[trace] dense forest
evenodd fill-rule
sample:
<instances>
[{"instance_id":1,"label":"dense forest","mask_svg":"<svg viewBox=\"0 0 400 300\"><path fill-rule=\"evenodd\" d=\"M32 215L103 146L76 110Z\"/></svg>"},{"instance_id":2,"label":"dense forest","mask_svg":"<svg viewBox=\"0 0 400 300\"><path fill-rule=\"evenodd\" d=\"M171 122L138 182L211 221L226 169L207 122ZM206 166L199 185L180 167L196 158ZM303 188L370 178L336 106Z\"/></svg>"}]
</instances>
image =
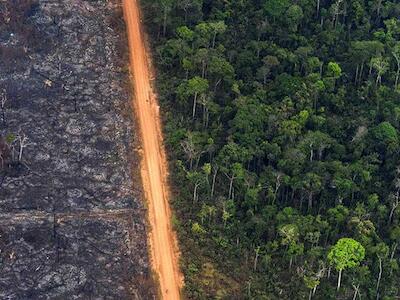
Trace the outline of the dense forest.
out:
<instances>
[{"instance_id":1,"label":"dense forest","mask_svg":"<svg viewBox=\"0 0 400 300\"><path fill-rule=\"evenodd\" d=\"M148 26L158 78L156 83L163 113L167 147L171 163L175 216L173 220L179 235L186 298L194 299L400 299L400 148L400 3L395 0L146 0L142 4L146 13L143 18Z\"/></svg>"}]
</instances>

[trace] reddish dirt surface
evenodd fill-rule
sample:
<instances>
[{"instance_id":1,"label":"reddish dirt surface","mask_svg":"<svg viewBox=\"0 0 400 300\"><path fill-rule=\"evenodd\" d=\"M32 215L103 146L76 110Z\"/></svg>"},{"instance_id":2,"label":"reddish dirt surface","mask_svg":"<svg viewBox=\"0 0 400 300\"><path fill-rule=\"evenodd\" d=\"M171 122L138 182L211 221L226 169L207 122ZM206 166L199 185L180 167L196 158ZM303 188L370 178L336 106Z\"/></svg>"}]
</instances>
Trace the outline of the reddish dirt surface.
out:
<instances>
[{"instance_id":1,"label":"reddish dirt surface","mask_svg":"<svg viewBox=\"0 0 400 300\"><path fill-rule=\"evenodd\" d=\"M161 124L159 116L159 108L156 97L151 86L151 74L148 57L146 53L146 47L141 28L139 4L136 0L123 0L124 13L129 41L130 60L134 92L134 106L142 137L143 157L141 173L145 192L148 201L149 219L151 227L151 231L149 239L153 266L154 270L157 274L160 284L162 299L180 299L180 288L182 284L182 276L178 267L178 255L176 237L171 225L171 214L168 199L169 194L167 180L167 165L161 130Z\"/></svg>"}]
</instances>

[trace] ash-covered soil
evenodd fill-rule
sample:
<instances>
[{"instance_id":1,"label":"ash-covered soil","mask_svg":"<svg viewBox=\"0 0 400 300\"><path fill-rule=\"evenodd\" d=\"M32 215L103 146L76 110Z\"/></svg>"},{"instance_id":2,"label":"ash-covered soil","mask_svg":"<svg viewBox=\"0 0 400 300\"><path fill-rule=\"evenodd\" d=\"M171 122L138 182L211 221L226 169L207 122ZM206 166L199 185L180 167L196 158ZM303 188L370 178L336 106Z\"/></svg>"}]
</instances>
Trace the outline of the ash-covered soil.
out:
<instances>
[{"instance_id":1,"label":"ash-covered soil","mask_svg":"<svg viewBox=\"0 0 400 300\"><path fill-rule=\"evenodd\" d=\"M147 252L145 225L145 211L143 207L139 177L138 155L134 152L136 133L131 116L126 40L121 8L119 0L0 0L0 299L152 299L154 295Z\"/></svg>"}]
</instances>

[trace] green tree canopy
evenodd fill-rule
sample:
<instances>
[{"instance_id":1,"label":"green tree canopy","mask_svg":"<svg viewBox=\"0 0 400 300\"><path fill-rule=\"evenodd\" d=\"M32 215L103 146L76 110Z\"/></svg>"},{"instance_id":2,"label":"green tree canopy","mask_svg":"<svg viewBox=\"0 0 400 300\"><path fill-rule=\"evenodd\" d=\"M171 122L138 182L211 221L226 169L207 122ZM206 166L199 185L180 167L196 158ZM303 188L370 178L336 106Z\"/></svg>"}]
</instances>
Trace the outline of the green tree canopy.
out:
<instances>
[{"instance_id":1,"label":"green tree canopy","mask_svg":"<svg viewBox=\"0 0 400 300\"><path fill-rule=\"evenodd\" d=\"M342 238L333 246L328 254L328 259L329 263L335 267L339 272L338 283L337 288L340 289L341 279L341 275L343 270L349 268L353 268L359 265L362 260L364 259L365 255L365 248L357 241L353 239L349 238Z\"/></svg>"}]
</instances>

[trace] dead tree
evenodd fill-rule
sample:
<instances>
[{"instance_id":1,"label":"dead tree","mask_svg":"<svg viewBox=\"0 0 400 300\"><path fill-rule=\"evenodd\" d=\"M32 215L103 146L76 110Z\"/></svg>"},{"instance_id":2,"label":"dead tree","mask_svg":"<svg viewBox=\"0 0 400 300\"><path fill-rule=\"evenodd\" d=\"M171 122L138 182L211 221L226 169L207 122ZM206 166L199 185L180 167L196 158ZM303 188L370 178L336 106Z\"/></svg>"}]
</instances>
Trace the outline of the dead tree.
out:
<instances>
[{"instance_id":1,"label":"dead tree","mask_svg":"<svg viewBox=\"0 0 400 300\"><path fill-rule=\"evenodd\" d=\"M3 125L6 126L5 108L5 105L7 101L7 93L5 89L4 88L0 96L0 103L2 119Z\"/></svg>"},{"instance_id":2,"label":"dead tree","mask_svg":"<svg viewBox=\"0 0 400 300\"><path fill-rule=\"evenodd\" d=\"M18 163L21 163L23 155L24 149L28 147L30 145L32 145L32 143L30 143L28 138L21 130L14 142L18 142Z\"/></svg>"},{"instance_id":3,"label":"dead tree","mask_svg":"<svg viewBox=\"0 0 400 300\"><path fill-rule=\"evenodd\" d=\"M397 177L394 182L395 191L391 193L390 192L389 198L391 205L391 210L389 214L388 220L388 224L389 226L392 222L394 213L399 206L400 204L400 167L396 169L397 176L395 177Z\"/></svg>"}]
</instances>

